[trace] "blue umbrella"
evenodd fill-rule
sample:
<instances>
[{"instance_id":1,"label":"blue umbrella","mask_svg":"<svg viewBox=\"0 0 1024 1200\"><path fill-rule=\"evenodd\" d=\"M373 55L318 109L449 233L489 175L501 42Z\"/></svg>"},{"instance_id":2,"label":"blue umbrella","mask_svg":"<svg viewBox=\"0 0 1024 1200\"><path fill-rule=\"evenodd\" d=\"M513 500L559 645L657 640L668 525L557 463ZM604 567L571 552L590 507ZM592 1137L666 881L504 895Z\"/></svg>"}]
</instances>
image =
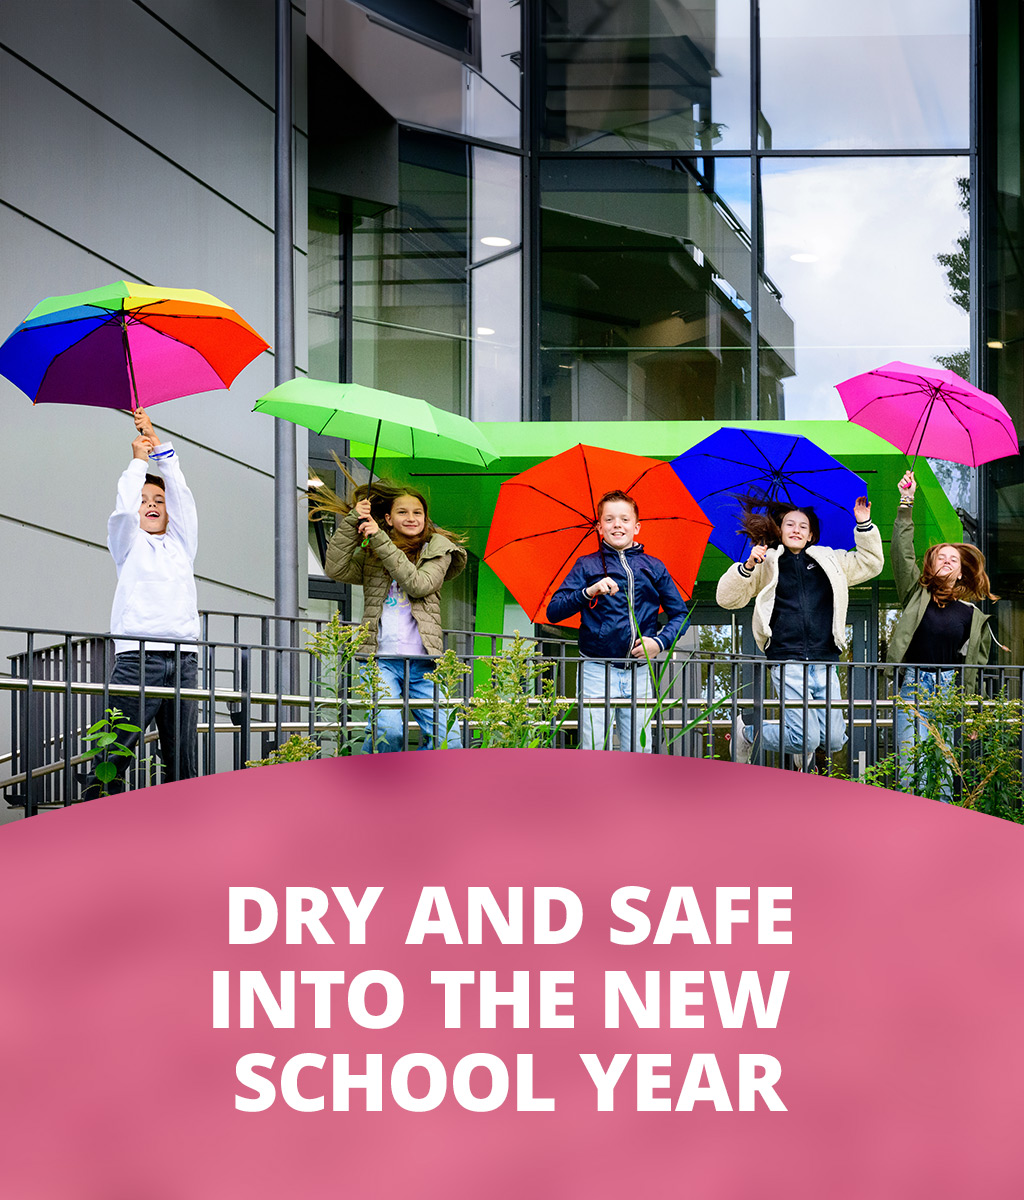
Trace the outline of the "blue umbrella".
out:
<instances>
[{"instance_id":1,"label":"blue umbrella","mask_svg":"<svg viewBox=\"0 0 1024 1200\"><path fill-rule=\"evenodd\" d=\"M739 529L742 512L738 497L746 496L771 502L779 501L799 507L812 507L819 518L822 544L838 548L853 548L855 523L853 512L855 501L868 493L864 480L805 437L743 428L726 427L709 436L673 461L671 466L714 526L710 542L735 562L748 556L750 541Z\"/></svg>"}]
</instances>

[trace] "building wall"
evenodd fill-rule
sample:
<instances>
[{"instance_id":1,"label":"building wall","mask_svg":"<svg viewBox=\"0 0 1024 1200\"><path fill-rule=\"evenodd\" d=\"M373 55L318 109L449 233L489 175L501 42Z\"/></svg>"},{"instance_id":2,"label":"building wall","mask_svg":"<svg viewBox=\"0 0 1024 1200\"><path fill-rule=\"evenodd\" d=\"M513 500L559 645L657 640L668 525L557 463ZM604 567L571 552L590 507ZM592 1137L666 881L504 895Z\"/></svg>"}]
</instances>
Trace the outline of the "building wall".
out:
<instances>
[{"instance_id":1,"label":"building wall","mask_svg":"<svg viewBox=\"0 0 1024 1200\"><path fill-rule=\"evenodd\" d=\"M233 306L271 343L274 337L274 0L17 0L0 8L0 260L4 285L0 301L0 337L7 335L42 297L85 290L119 279L206 290ZM31 403L15 386L0 378L0 550L3 556L0 625L106 631L116 576L104 541L117 478L130 457L131 420L117 411ZM273 421L250 412L254 401L274 384L274 360L268 351L242 371L231 389L175 400L152 408L154 426L175 442L200 512L200 547L195 566L201 608L272 612L274 574ZM292 5L295 64L296 231L297 363L305 370L305 158L305 18L303 1ZM305 437L299 432L300 483L304 483ZM7 671L8 638L0 646L0 671Z\"/></svg>"}]
</instances>

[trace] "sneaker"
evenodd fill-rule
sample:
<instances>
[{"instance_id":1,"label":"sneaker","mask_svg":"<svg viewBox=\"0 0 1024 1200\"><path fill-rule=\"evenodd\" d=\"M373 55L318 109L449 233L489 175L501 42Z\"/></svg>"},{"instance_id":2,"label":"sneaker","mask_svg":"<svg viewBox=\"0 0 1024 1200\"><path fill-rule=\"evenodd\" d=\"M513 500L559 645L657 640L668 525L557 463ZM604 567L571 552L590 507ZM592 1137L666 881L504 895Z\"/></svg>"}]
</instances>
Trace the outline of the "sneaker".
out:
<instances>
[{"instance_id":1,"label":"sneaker","mask_svg":"<svg viewBox=\"0 0 1024 1200\"><path fill-rule=\"evenodd\" d=\"M816 773L816 751L812 751L801 754L796 754L792 755L793 765L796 770L806 773Z\"/></svg>"},{"instance_id":2,"label":"sneaker","mask_svg":"<svg viewBox=\"0 0 1024 1200\"><path fill-rule=\"evenodd\" d=\"M739 716L734 720L732 741L733 761L740 763L749 763L752 755L753 743L746 735L743 718Z\"/></svg>"}]
</instances>

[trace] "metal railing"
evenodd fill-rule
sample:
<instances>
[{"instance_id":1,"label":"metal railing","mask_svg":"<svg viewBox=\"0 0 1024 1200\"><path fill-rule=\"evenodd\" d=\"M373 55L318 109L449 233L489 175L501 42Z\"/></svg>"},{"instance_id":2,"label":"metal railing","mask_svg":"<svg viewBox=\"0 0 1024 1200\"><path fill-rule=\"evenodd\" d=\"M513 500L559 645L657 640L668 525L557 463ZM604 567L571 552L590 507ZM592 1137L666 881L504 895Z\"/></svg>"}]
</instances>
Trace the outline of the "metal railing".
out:
<instances>
[{"instance_id":1,"label":"metal railing","mask_svg":"<svg viewBox=\"0 0 1024 1200\"><path fill-rule=\"evenodd\" d=\"M197 687L182 687L176 670L173 687L116 686L109 683L114 639L95 633L0 627L0 637L22 648L9 656L10 674L0 676L0 704L8 707L9 746L0 746L0 795L27 814L78 800L90 765L88 731L121 697L136 702L171 700L176 715L183 701L198 705L199 774L207 775L263 759L297 733L313 738L341 737L350 752L360 752L369 711L400 711L402 748L412 748L423 740L412 714L416 708L432 709L435 731L445 731L451 709L436 689L428 701L380 698L373 709L358 699L359 659L325 679L323 663L299 644L301 631L321 631L325 622L293 620L292 646L272 642L279 617L206 612L199 642L177 644L177 653L198 655ZM818 766L856 779L895 749L894 669L878 663L836 663L838 687L829 675L822 698L810 699L810 664L798 664L790 698L776 696L769 663L760 657L676 650L670 658L655 662L653 695L648 699L633 686L616 696L617 661L591 660L604 675L603 694L585 701L582 724L607 728L609 749L618 744L611 730L616 712L629 713L630 749L696 757L730 758L738 716L753 735L752 762L776 766L799 761L804 729ZM575 703L579 660L572 641L526 637L541 667L529 704L540 706L540 686L549 679L557 696L573 697L573 706L542 732L544 744L568 748L580 743L581 719ZM468 669L450 703L461 708L488 683L488 661L513 641L505 635L448 630L444 642ZM1000 693L1020 699L1024 667L960 668L977 692L972 704L985 705ZM156 733L146 735L126 775L129 788L161 783L168 771L156 754ZM846 741L834 754L818 748L818 730L841 725ZM462 745L469 746L480 732L464 711L457 722ZM777 721L791 753L766 749ZM1023 753L1024 730L1017 731Z\"/></svg>"}]
</instances>

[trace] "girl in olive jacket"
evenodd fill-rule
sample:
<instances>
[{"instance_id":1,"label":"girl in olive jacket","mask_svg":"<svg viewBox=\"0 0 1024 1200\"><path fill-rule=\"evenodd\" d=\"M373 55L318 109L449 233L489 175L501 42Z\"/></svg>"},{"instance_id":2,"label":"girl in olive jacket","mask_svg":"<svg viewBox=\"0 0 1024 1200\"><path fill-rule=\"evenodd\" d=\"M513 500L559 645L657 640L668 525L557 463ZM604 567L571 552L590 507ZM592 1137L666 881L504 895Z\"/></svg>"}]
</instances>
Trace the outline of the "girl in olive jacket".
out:
<instances>
[{"instance_id":1,"label":"girl in olive jacket","mask_svg":"<svg viewBox=\"0 0 1024 1200\"><path fill-rule=\"evenodd\" d=\"M434 685L424 677L444 650L440 610L440 590L445 581L457 577L466 566L466 552L453 537L433 524L428 515L426 498L413 490L377 481L369 488L357 489L355 506L341 517L327 550L326 569L329 576L338 581L364 586L364 623L370 632L364 647L367 653L375 653L383 679L384 695L422 702L412 711L424 735L423 747L461 748L460 730L442 708L435 719ZM372 714L363 752L383 752L403 749L404 723L401 710L388 709Z\"/></svg>"},{"instance_id":2,"label":"girl in olive jacket","mask_svg":"<svg viewBox=\"0 0 1024 1200\"><path fill-rule=\"evenodd\" d=\"M914 787L913 746L926 736L926 697L957 680L957 667L985 665L989 659L993 640L988 616L970 601L997 599L991 592L983 554L970 544L940 543L929 547L920 565L915 556L912 507L917 486L913 472L908 470L899 483L900 496L890 549L894 580L903 610L889 640L887 662L911 664L901 674L899 697L906 703L897 708L896 723L902 784ZM949 784L943 788L943 801L952 798Z\"/></svg>"}]
</instances>

